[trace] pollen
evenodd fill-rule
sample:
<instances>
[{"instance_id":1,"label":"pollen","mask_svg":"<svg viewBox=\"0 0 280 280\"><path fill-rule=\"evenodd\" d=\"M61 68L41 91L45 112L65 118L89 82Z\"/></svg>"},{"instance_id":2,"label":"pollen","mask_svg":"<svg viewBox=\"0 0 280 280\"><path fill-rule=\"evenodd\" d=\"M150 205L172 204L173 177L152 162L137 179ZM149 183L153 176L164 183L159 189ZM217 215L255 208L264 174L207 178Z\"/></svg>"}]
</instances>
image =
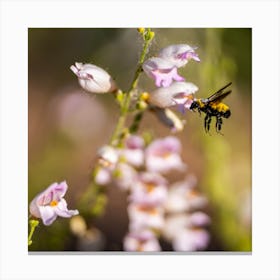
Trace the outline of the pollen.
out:
<instances>
[{"instance_id":1,"label":"pollen","mask_svg":"<svg viewBox=\"0 0 280 280\"><path fill-rule=\"evenodd\" d=\"M54 207L59 203L55 200L54 200L50 202L50 206Z\"/></svg>"}]
</instances>

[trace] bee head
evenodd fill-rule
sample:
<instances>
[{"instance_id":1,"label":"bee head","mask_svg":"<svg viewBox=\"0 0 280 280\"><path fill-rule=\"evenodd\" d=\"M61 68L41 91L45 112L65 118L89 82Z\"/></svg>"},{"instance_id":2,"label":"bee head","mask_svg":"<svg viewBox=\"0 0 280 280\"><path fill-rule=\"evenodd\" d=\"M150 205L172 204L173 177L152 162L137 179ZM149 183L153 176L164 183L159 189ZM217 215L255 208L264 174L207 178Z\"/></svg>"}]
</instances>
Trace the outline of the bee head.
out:
<instances>
[{"instance_id":1,"label":"bee head","mask_svg":"<svg viewBox=\"0 0 280 280\"><path fill-rule=\"evenodd\" d=\"M224 112L224 116L225 118L229 118L231 115L231 111L230 110L226 110L228 111Z\"/></svg>"},{"instance_id":2,"label":"bee head","mask_svg":"<svg viewBox=\"0 0 280 280\"><path fill-rule=\"evenodd\" d=\"M198 102L194 100L191 105L190 108L190 110L194 110L198 108L199 106Z\"/></svg>"}]
</instances>

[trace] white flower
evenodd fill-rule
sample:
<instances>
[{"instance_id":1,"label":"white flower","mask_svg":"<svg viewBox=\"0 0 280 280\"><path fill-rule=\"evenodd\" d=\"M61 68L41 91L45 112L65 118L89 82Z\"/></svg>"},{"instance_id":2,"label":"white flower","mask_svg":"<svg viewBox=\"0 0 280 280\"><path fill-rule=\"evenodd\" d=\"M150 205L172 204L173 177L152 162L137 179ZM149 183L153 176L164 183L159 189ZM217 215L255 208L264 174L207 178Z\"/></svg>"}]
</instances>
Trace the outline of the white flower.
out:
<instances>
[{"instance_id":1,"label":"white flower","mask_svg":"<svg viewBox=\"0 0 280 280\"><path fill-rule=\"evenodd\" d=\"M117 150L112 147L108 145L101 147L98 151L98 159L100 164L104 167L111 168L109 169L114 169L118 161L119 157Z\"/></svg>"},{"instance_id":2,"label":"white flower","mask_svg":"<svg viewBox=\"0 0 280 280\"><path fill-rule=\"evenodd\" d=\"M174 82L168 87L163 88L159 88L150 93L149 97L148 102L161 108L165 108L173 106L181 106L189 109L193 100L193 95L198 89L198 87L192 83L188 82Z\"/></svg>"},{"instance_id":3,"label":"white flower","mask_svg":"<svg viewBox=\"0 0 280 280\"><path fill-rule=\"evenodd\" d=\"M73 64L70 68L78 78L79 83L81 87L85 90L90 93L104 93L111 92L115 90L116 90L116 85L115 83L109 74L103 69L95 65L91 64L85 64L76 62L74 66Z\"/></svg>"},{"instance_id":4,"label":"white flower","mask_svg":"<svg viewBox=\"0 0 280 280\"><path fill-rule=\"evenodd\" d=\"M187 64L190 59L192 59L199 62L200 60L194 48L186 44L178 44L176 45L171 45L165 48L164 48L160 51L158 56L169 61L175 65L177 67L181 67Z\"/></svg>"}]
</instances>

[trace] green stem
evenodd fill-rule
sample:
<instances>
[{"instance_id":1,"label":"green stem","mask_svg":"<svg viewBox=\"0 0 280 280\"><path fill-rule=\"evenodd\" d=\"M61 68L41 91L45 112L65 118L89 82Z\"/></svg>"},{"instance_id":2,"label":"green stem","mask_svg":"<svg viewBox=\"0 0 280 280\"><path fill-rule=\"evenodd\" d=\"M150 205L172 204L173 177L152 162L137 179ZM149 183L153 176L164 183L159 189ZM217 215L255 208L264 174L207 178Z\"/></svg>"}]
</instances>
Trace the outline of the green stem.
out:
<instances>
[{"instance_id":1,"label":"green stem","mask_svg":"<svg viewBox=\"0 0 280 280\"><path fill-rule=\"evenodd\" d=\"M135 72L133 80L130 87L128 91L124 96L123 102L120 102L120 115L117 123L110 140L109 145L116 147L120 145L123 135L127 117L129 114L130 105L133 92L136 88L138 84L139 78L142 71L142 65L145 59L148 49L149 45L154 37L154 32L151 31L149 27L142 34L144 41L143 48L139 60L137 68ZM95 183L95 178L100 168L98 162L92 173L91 183L90 183L88 191L86 192L81 200L84 207L88 207L90 205L90 214L101 215L106 204L106 198L104 192L104 187L100 186ZM141 119L142 115L141 113L139 118L139 115L134 122L133 129L138 129L139 123Z\"/></svg>"},{"instance_id":2,"label":"green stem","mask_svg":"<svg viewBox=\"0 0 280 280\"><path fill-rule=\"evenodd\" d=\"M142 65L145 59L146 55L147 54L149 45L152 40L154 36L154 33L148 28L144 36L143 35L144 40L144 44L140 57L138 64L137 70L136 71L131 85L129 90L125 96L124 99L123 104L121 108L120 116L118 122L111 138L110 143L111 145L115 146L119 144L120 137L126 121L126 118L128 114L133 91L135 90L138 84L139 78L142 71Z\"/></svg>"},{"instance_id":3,"label":"green stem","mask_svg":"<svg viewBox=\"0 0 280 280\"><path fill-rule=\"evenodd\" d=\"M37 226L38 226L39 222L38 220L31 219L29 222L30 228L31 226L30 232L28 238L28 245L29 247L32 243L32 237Z\"/></svg>"}]
</instances>

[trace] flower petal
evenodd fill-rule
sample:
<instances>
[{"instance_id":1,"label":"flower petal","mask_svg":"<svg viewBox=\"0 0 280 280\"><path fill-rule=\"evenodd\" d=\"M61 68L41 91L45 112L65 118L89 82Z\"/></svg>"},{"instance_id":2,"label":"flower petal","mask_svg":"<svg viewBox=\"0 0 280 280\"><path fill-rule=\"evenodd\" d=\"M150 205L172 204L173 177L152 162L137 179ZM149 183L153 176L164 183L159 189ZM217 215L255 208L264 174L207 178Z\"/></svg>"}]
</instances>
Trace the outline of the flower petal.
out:
<instances>
[{"instance_id":1,"label":"flower petal","mask_svg":"<svg viewBox=\"0 0 280 280\"><path fill-rule=\"evenodd\" d=\"M58 206L53 207L56 214L57 215L63 217L68 218L74 215L78 215L79 214L78 210L68 210L67 205L67 201L66 203L65 199L61 199L57 205Z\"/></svg>"},{"instance_id":2,"label":"flower petal","mask_svg":"<svg viewBox=\"0 0 280 280\"><path fill-rule=\"evenodd\" d=\"M53 223L57 217L57 215L54 210L53 207L49 206L40 206L39 209L41 218L45 226L46 224L47 226Z\"/></svg>"}]
</instances>

